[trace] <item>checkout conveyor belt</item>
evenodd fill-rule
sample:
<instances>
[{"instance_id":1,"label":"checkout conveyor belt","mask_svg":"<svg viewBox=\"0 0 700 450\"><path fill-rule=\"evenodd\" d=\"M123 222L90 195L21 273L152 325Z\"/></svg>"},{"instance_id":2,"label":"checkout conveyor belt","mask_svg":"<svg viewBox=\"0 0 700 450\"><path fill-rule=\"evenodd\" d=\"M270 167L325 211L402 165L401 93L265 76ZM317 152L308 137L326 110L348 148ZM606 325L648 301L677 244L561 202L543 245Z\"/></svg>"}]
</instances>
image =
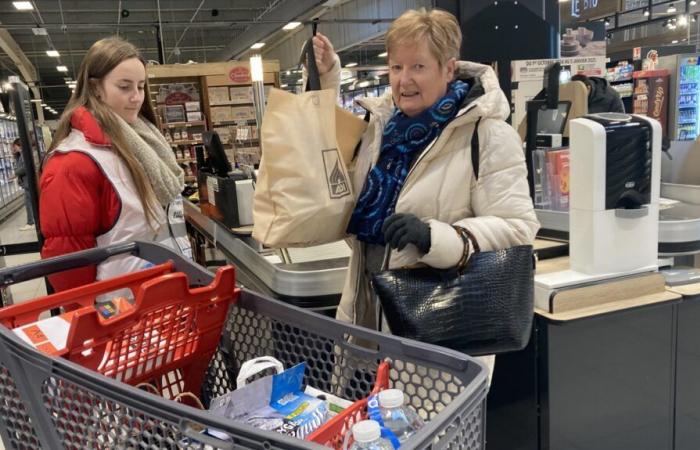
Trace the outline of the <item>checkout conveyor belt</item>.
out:
<instances>
[{"instance_id":1,"label":"checkout conveyor belt","mask_svg":"<svg viewBox=\"0 0 700 450\"><path fill-rule=\"evenodd\" d=\"M237 269L237 278L240 284L250 289L285 301L296 306L318 310L331 310L337 307L345 278L349 258L343 257L295 263L273 263L253 247L255 244L251 237L237 235L221 224L202 214L197 206L185 200L184 207L186 221L209 241L213 243Z\"/></svg>"}]
</instances>

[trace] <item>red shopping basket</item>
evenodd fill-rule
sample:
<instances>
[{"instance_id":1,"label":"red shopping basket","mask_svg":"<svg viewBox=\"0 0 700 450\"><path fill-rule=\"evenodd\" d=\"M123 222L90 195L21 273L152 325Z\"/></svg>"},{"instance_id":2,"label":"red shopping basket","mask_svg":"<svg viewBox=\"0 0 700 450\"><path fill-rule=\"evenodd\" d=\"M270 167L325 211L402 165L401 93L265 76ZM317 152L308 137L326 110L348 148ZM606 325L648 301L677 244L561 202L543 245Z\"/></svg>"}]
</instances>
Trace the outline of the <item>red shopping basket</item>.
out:
<instances>
[{"instance_id":1,"label":"red shopping basket","mask_svg":"<svg viewBox=\"0 0 700 450\"><path fill-rule=\"evenodd\" d=\"M220 268L210 285L190 289L185 273L173 272L175 265L170 261L149 269L94 283L5 308L0 309L0 323L11 329L36 322L42 312L61 307L72 310L62 316L67 322L68 331L64 347L35 345L38 349L63 357L111 378L133 385L149 381L156 385L165 397L170 398L182 391L199 392L207 367L217 347L230 304L238 300L239 290L235 286L235 269L231 266ZM106 320L94 307L95 297L126 288L130 289L136 297L133 306ZM30 340L42 340L41 329L28 326Z\"/></svg>"},{"instance_id":2,"label":"red shopping basket","mask_svg":"<svg viewBox=\"0 0 700 450\"><path fill-rule=\"evenodd\" d=\"M357 422L368 419L367 403L369 399L365 398L357 401L337 415L307 437L306 440L336 449L342 449L347 435L351 430L353 425ZM378 366L375 385L370 395L376 394L380 391L389 388L389 375L390 367L387 362L383 362Z\"/></svg>"}]
</instances>

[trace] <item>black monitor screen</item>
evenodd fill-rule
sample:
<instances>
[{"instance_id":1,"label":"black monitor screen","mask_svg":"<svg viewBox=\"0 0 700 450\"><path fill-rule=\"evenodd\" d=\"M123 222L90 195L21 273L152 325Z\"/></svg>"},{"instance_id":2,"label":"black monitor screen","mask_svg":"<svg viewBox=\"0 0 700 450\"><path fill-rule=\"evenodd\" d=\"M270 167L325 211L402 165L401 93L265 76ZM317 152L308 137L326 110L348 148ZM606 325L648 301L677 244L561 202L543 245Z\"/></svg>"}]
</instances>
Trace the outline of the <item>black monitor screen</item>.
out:
<instances>
[{"instance_id":1,"label":"black monitor screen","mask_svg":"<svg viewBox=\"0 0 700 450\"><path fill-rule=\"evenodd\" d=\"M203 133L203 141L209 157L209 165L213 173L221 177L227 177L229 172L231 172L232 168L224 149L223 145L219 137L217 132L211 131L207 131Z\"/></svg>"}]
</instances>

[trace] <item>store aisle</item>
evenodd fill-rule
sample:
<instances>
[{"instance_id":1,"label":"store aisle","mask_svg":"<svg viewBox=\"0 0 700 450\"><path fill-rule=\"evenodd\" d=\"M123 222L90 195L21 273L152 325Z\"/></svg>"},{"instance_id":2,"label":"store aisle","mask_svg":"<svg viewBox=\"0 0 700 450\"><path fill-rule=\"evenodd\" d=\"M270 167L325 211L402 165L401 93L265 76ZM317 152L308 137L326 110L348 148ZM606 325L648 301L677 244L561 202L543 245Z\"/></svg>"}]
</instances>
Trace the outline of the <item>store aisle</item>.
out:
<instances>
[{"instance_id":1,"label":"store aisle","mask_svg":"<svg viewBox=\"0 0 700 450\"><path fill-rule=\"evenodd\" d=\"M26 214L24 208L21 208L5 221L0 224L0 244L7 244L37 241L37 237L34 229L24 231L20 231L20 227L26 224ZM11 286L11 292L15 303L25 301L46 294L45 284L43 278L18 284ZM4 266L9 267L16 266L41 259L39 253L31 253L22 255L8 256L4 258L5 263Z\"/></svg>"}]
</instances>

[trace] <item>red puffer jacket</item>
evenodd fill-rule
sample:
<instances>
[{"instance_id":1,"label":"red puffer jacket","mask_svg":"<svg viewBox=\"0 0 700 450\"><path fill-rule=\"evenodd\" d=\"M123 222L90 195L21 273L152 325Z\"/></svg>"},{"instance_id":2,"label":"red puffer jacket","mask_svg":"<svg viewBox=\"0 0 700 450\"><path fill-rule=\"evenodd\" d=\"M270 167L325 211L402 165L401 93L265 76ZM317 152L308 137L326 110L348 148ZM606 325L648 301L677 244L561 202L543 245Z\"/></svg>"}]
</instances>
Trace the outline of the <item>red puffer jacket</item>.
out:
<instances>
[{"instance_id":1,"label":"red puffer jacket","mask_svg":"<svg viewBox=\"0 0 700 450\"><path fill-rule=\"evenodd\" d=\"M45 239L41 252L42 258L46 258L95 247L96 237L110 230L118 218L121 206L121 201L115 189L96 163L87 154L76 152L56 152L49 157L43 169L40 181L40 226ZM71 127L82 132L86 141L99 146L110 146L110 138L104 134L97 121L88 110L82 107L75 111L71 119ZM52 286L57 292L96 281L96 265L59 273L48 277Z\"/></svg>"}]
</instances>

